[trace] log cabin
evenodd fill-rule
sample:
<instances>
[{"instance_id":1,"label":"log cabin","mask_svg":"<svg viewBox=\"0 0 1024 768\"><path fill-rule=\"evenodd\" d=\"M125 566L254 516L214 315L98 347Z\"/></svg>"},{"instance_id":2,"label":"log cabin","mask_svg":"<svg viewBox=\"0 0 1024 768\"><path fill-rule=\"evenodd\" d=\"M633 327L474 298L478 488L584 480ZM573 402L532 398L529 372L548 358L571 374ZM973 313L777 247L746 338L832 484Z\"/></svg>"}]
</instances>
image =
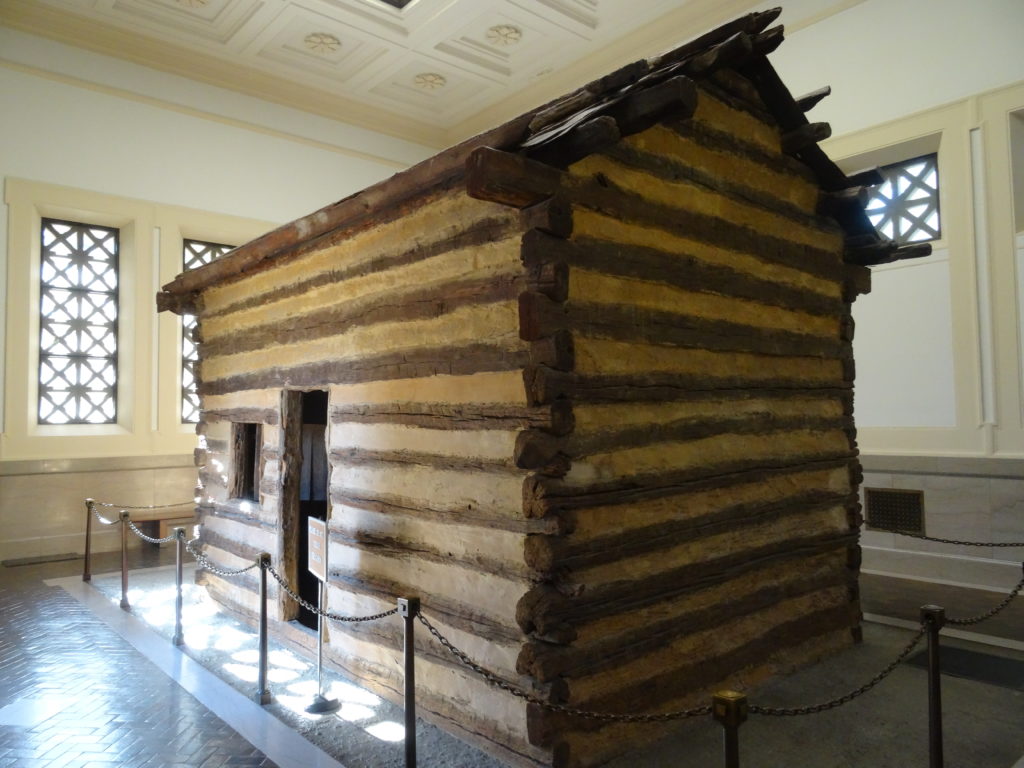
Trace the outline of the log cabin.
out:
<instances>
[{"instance_id":1,"label":"log cabin","mask_svg":"<svg viewBox=\"0 0 1024 768\"><path fill-rule=\"evenodd\" d=\"M829 131L805 115L828 91L793 98L766 58L784 39L771 10L747 15L655 58L640 60L362 191L245 244L213 263L178 276L157 295L160 309L196 315L201 409L197 452L202 542L211 560L241 566L264 550L297 593L315 602L317 584L306 574L306 520L313 515L329 522L327 609L345 615L377 614L403 596L421 597L424 615L475 661L540 699L604 713L660 713L705 702L722 685L748 685L844 648L859 639L859 462L853 419L852 301L870 286L868 265L924 254L929 246L898 246L879 237L864 215L865 187L879 180L872 170L848 177L816 145ZM421 632L417 674L420 713L515 766L592 766L662 733L666 724L606 723L550 711L490 686ZM326 659L366 686L393 699L401 692L401 623L394 617L371 624L330 623ZM217 600L244 616L257 610L256 579L224 579L200 568L197 578ZM281 590L271 590L276 633L309 644L311 617Z\"/></svg>"}]
</instances>

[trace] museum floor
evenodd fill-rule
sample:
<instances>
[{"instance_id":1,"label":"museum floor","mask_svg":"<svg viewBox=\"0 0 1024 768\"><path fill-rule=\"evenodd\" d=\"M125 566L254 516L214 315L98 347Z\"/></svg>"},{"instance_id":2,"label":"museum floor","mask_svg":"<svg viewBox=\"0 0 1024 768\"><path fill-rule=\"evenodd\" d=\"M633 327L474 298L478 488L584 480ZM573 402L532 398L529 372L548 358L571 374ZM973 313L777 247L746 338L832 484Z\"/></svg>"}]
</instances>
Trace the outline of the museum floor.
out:
<instances>
[{"instance_id":1,"label":"museum floor","mask_svg":"<svg viewBox=\"0 0 1024 768\"><path fill-rule=\"evenodd\" d=\"M133 626L140 623L79 581L69 589L44 583L80 574L81 560L0 568L0 768L57 768L275 766L349 767L302 738L260 707L184 657L167 642ZM897 768L927 765L925 670L903 663L878 688L843 707L806 717L754 718L740 729L743 768ZM963 669L942 678L947 768L1024 768L1024 603L1023 599L975 630L990 633L1004 647L976 644L960 638L945 639L943 647L963 649L969 658ZM923 601L943 604L951 616L980 614L999 601L998 594L867 575L861 585L865 613L887 623L866 623L864 644L819 665L763 687L756 692L756 703L772 706L812 705L859 686L892 660L911 635L909 630ZM722 765L719 727L703 719L684 722L672 737L611 764L615 768L706 768ZM173 550L147 547L132 552L132 569L164 565L173 561ZM474 765L465 754L450 759L429 754L420 765ZM93 573L113 570L118 563L115 555L100 555ZM398 764L383 742L379 766Z\"/></svg>"}]
</instances>

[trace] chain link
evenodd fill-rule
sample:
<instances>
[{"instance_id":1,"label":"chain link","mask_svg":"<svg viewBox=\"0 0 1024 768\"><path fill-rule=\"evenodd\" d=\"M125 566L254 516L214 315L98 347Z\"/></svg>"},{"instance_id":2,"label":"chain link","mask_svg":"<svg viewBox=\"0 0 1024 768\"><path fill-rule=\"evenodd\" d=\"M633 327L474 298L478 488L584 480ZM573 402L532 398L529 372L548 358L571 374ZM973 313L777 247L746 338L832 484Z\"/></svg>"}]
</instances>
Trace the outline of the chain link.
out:
<instances>
[{"instance_id":1,"label":"chain link","mask_svg":"<svg viewBox=\"0 0 1024 768\"><path fill-rule=\"evenodd\" d=\"M186 543L186 548L200 566L214 574L223 577L229 577L243 574L255 568L259 567L259 563L255 562L244 568L232 570L220 567L208 559L194 548L199 542L199 538L195 538Z\"/></svg>"},{"instance_id":2,"label":"chain link","mask_svg":"<svg viewBox=\"0 0 1024 768\"><path fill-rule=\"evenodd\" d=\"M469 656L457 648L435 628L423 614L419 613L417 617L439 643L461 662L491 685L526 701L548 710L583 718L614 722L644 723L670 721L709 715L711 711L711 705L704 705L685 710L654 714L620 714L590 711L546 701L504 680L497 675L471 660Z\"/></svg>"},{"instance_id":3,"label":"chain link","mask_svg":"<svg viewBox=\"0 0 1024 768\"><path fill-rule=\"evenodd\" d=\"M285 592L301 606L307 610L331 620L339 622L348 622L352 623L373 621L397 614L397 607L381 613L359 617L351 617L334 614L319 608L301 597L291 589L280 574L268 564L267 569Z\"/></svg>"},{"instance_id":4,"label":"chain link","mask_svg":"<svg viewBox=\"0 0 1024 768\"><path fill-rule=\"evenodd\" d=\"M892 662L866 684L844 695L824 703L809 706L788 708L780 708L752 705L748 708L750 713L771 716L794 716L818 713L841 706L868 692L893 672L918 644L927 632L927 627L923 623L918 631L907 645Z\"/></svg>"},{"instance_id":5,"label":"chain link","mask_svg":"<svg viewBox=\"0 0 1024 768\"><path fill-rule=\"evenodd\" d=\"M890 532L900 535L922 540L955 545L1006 548L1004 547L1024 548L1024 543L1018 542L984 542L966 541L950 539L931 537L915 533L896 530Z\"/></svg>"},{"instance_id":6,"label":"chain link","mask_svg":"<svg viewBox=\"0 0 1024 768\"><path fill-rule=\"evenodd\" d=\"M108 520L102 517L96 509L92 507L93 514L96 518L100 524L107 525L113 525L120 524L121 520L119 518L115 520Z\"/></svg>"},{"instance_id":7,"label":"chain link","mask_svg":"<svg viewBox=\"0 0 1024 768\"><path fill-rule=\"evenodd\" d=\"M946 624L958 626L969 626L980 623L995 616L1007 607L1020 592L1024 586L1024 576L1013 589L1001 602L988 612L973 617L960 619L946 617Z\"/></svg>"},{"instance_id":8,"label":"chain link","mask_svg":"<svg viewBox=\"0 0 1024 768\"><path fill-rule=\"evenodd\" d=\"M142 506L144 505L124 505L105 502L94 501L93 504L97 506L112 508L117 508L123 510L149 510L166 509L184 506L188 505L195 506L196 502L192 500L174 504L156 505Z\"/></svg>"},{"instance_id":9,"label":"chain link","mask_svg":"<svg viewBox=\"0 0 1024 768\"><path fill-rule=\"evenodd\" d=\"M130 518L126 518L130 529L137 536L143 540L153 544L160 544L172 541L176 538L176 534L173 533L163 538L157 538L151 537L141 532L134 522L131 521Z\"/></svg>"}]
</instances>

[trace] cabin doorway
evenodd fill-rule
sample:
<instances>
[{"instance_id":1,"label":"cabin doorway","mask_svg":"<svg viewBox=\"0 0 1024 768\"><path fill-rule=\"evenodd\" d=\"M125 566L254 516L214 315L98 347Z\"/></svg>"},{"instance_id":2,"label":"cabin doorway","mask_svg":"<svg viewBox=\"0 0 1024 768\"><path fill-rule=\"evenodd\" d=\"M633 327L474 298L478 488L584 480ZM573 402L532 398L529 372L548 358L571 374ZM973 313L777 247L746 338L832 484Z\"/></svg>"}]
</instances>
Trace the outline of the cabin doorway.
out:
<instances>
[{"instance_id":1,"label":"cabin doorway","mask_svg":"<svg viewBox=\"0 0 1024 768\"><path fill-rule=\"evenodd\" d=\"M286 512L285 530L290 528L293 547L285 547L294 553L289 570L295 577L290 580L300 598L313 605L319 605L319 581L308 569L308 521L311 516L326 521L328 510L329 468L326 449L328 404L328 392L320 390L286 393L289 407L284 410L290 419L286 426L286 462L288 476L285 480ZM292 617L304 626L317 629L317 614L299 605Z\"/></svg>"}]
</instances>

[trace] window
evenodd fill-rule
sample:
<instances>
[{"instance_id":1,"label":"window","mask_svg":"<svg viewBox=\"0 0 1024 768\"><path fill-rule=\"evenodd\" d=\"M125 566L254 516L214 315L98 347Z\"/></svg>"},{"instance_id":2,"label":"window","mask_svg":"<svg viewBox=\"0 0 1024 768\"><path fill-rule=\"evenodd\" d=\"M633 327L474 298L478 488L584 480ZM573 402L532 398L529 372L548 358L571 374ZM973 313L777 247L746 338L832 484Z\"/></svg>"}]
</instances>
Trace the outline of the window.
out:
<instances>
[{"instance_id":1,"label":"window","mask_svg":"<svg viewBox=\"0 0 1024 768\"><path fill-rule=\"evenodd\" d=\"M930 154L902 162L884 166L879 169L885 181L873 190L866 207L866 211L871 222L882 236L902 244L940 239L937 154Z\"/></svg>"},{"instance_id":2,"label":"window","mask_svg":"<svg viewBox=\"0 0 1024 768\"><path fill-rule=\"evenodd\" d=\"M181 405L180 410L182 423L197 423L199 415L199 401L196 389L195 366L198 359L198 351L192 335L197 322L193 315L182 315L182 328ZM234 246L189 239L183 239L182 265L183 271L188 271L210 263L230 251Z\"/></svg>"},{"instance_id":3,"label":"window","mask_svg":"<svg viewBox=\"0 0 1024 768\"><path fill-rule=\"evenodd\" d=\"M118 276L119 230L85 223L41 218L38 419L39 424L111 424L117 422L118 344Z\"/></svg>"},{"instance_id":4,"label":"window","mask_svg":"<svg viewBox=\"0 0 1024 768\"><path fill-rule=\"evenodd\" d=\"M233 498L259 502L260 460L262 437L260 425L255 423L235 423L232 430L232 454L234 475L231 494Z\"/></svg>"}]
</instances>

